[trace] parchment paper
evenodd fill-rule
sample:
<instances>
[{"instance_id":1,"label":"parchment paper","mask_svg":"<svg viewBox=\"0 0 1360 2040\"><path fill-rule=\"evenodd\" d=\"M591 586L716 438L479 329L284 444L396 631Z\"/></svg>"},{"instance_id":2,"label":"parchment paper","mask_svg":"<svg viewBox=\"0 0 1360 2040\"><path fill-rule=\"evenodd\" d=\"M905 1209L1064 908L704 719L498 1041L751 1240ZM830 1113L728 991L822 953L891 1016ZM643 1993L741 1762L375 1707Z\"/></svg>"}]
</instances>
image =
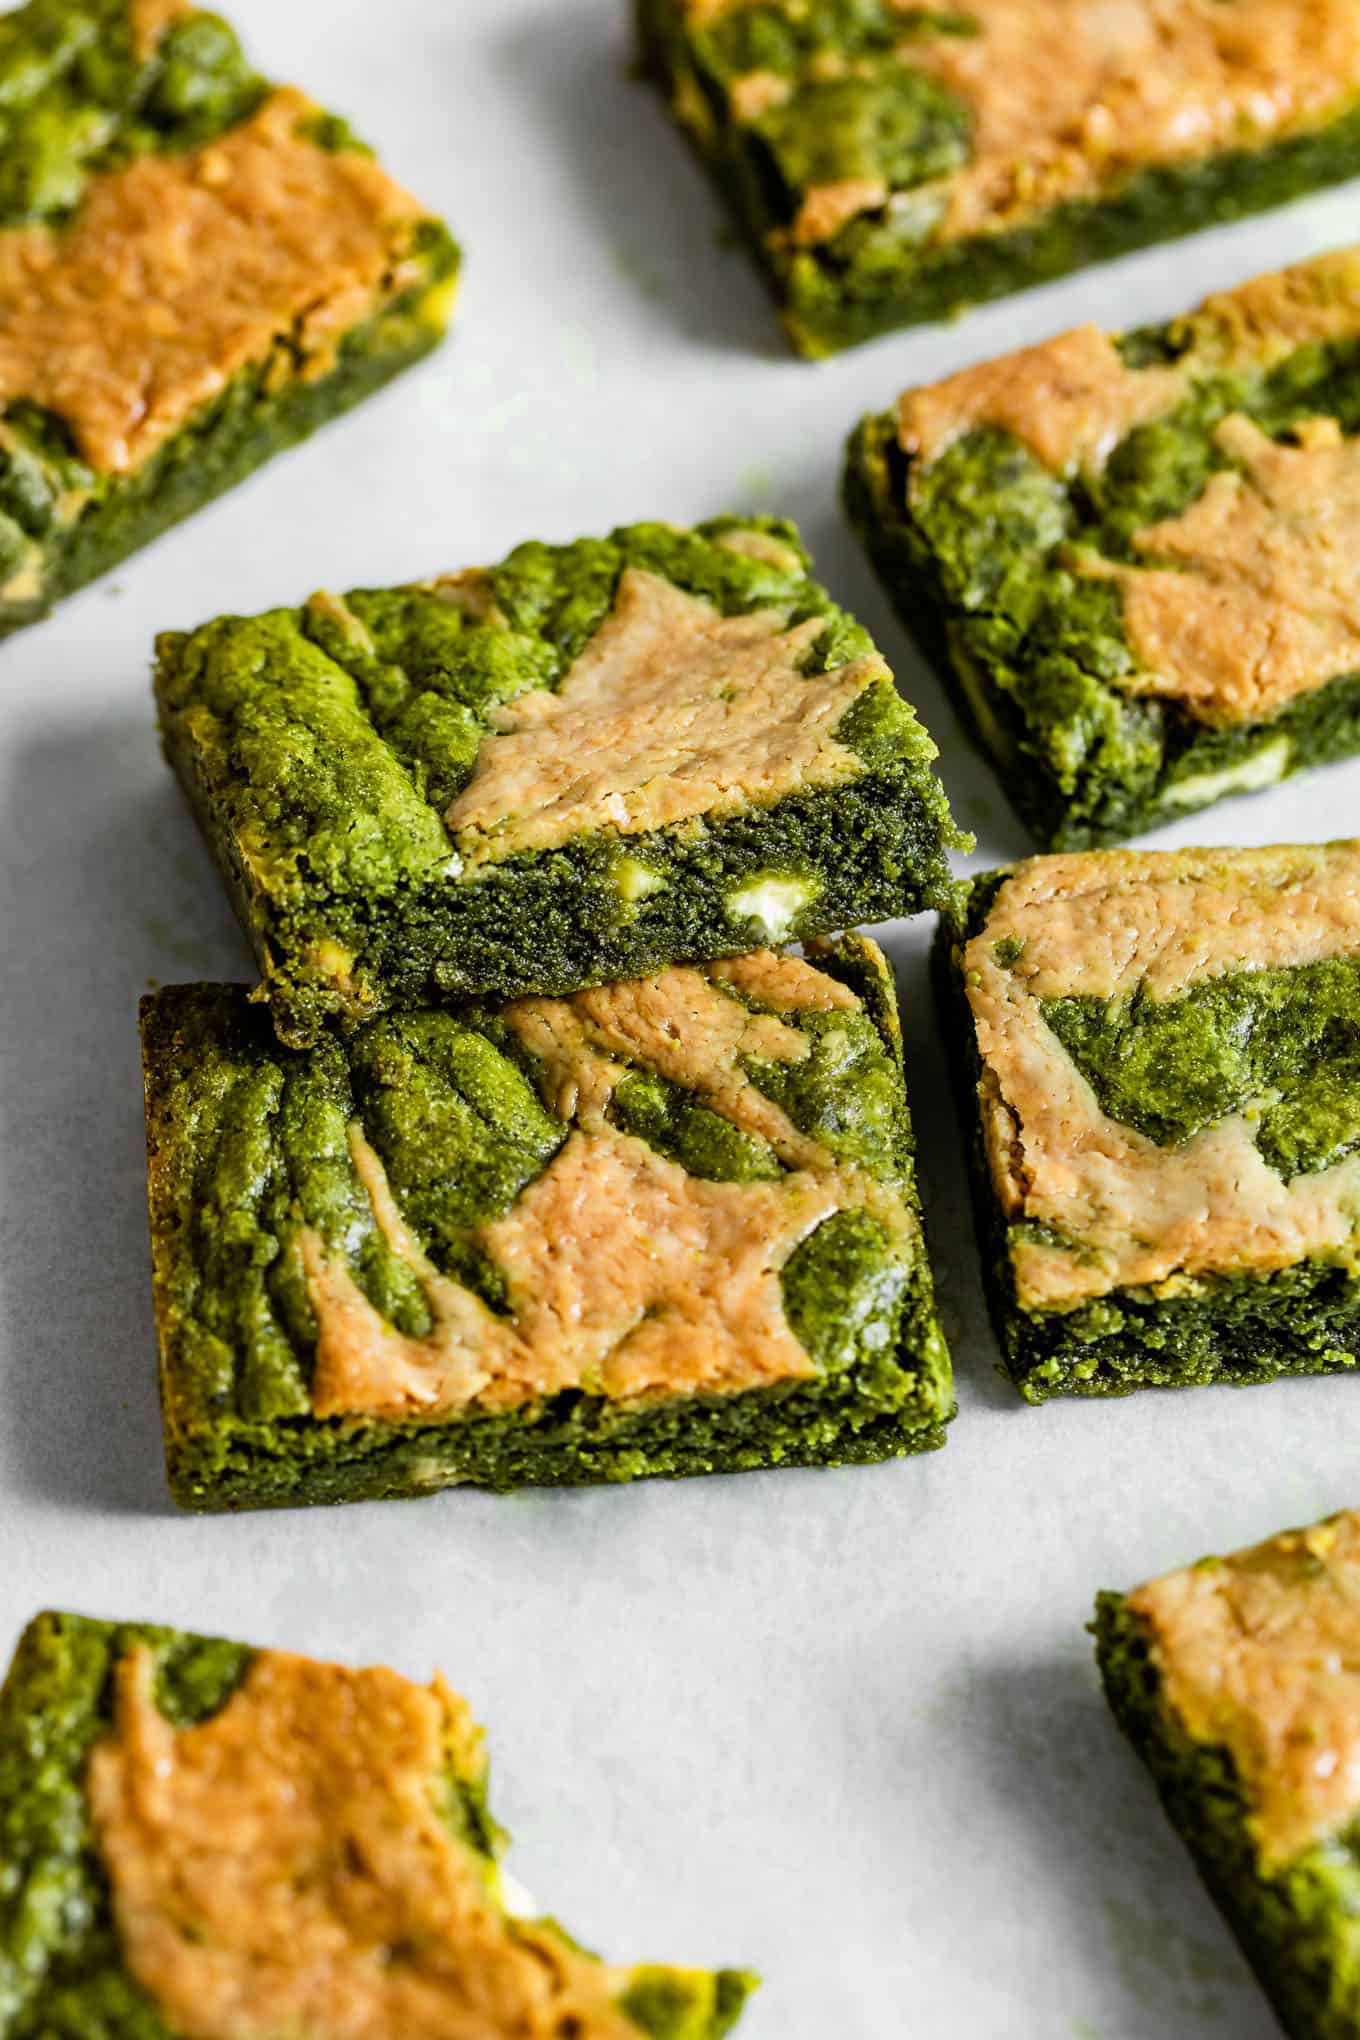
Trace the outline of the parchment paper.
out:
<instances>
[{"instance_id":1,"label":"parchment paper","mask_svg":"<svg viewBox=\"0 0 1360 2040\"><path fill-rule=\"evenodd\" d=\"M404 179L449 215L469 258L455 340L438 358L0 650L0 1653L41 1605L160 1620L426 1675L441 1664L491 1726L496 1809L517 1834L511 1869L584 1939L616 1958L750 1963L768 1978L742 2032L753 2040L1267 2040L1272 2022L1099 1699L1085 1625L1094 1593L1360 1499L1360 1382L1342 1378L1026 1409L995 1373L924 968L928 922L885 930L900 976L930 1230L959 1373L960 1414L943 1453L876 1469L789 1473L506 1500L457 1493L426 1501L199 1521L173 1512L163 1489L148 1285L136 998L151 982L250 974L249 958L155 743L146 674L153 631L357 584L381 584L496 557L521 537L567 538L631 519L778 507L800 519L831 589L873 627L942 748L946 783L985 863L1025 850L1019 829L893 621L837 508L840 447L854 419L904 386L1088 318L1124 323L1168 316L1208 290L1351 237L1357 187L810 367L783 352L765 298L657 103L627 77L628 35L614 0L233 0L260 64L349 114ZM1360 761L1187 821L1160 841L1267 841L1354 831Z\"/></svg>"}]
</instances>

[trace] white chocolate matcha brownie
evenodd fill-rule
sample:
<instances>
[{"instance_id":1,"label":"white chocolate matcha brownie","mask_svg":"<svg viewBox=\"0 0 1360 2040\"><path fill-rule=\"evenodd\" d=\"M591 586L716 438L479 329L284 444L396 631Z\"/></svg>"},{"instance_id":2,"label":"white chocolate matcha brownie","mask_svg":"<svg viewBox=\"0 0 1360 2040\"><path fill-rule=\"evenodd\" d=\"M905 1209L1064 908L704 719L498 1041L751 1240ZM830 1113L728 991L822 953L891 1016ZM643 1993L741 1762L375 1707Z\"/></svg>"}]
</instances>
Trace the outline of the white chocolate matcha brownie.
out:
<instances>
[{"instance_id":1,"label":"white chocolate matcha brownie","mask_svg":"<svg viewBox=\"0 0 1360 2040\"><path fill-rule=\"evenodd\" d=\"M859 937L800 957L766 952L501 1008L425 1008L384 1016L305 1051L287 1051L240 987L171 987L144 1002L152 1247L168 1466L174 1496L188 1507L243 1507L409 1494L469 1481L500 1488L878 1458L941 1444L953 1397L922 1235L892 983L879 952Z\"/></svg>"},{"instance_id":2,"label":"white chocolate matcha brownie","mask_svg":"<svg viewBox=\"0 0 1360 2040\"><path fill-rule=\"evenodd\" d=\"M1012 1373L1027 1398L1219 1379L1241 1382L1352 1367L1360 1350L1360 843L1252 850L1104 851L1036 858L975 879L940 933L941 984L973 1154L975 1203L994 1315Z\"/></svg>"},{"instance_id":3,"label":"white chocolate matcha brownie","mask_svg":"<svg viewBox=\"0 0 1360 2040\"><path fill-rule=\"evenodd\" d=\"M1123 1594L1101 1594L1094 1623L1101 1673L1115 1717L1152 1773L1166 1810L1258 1976L1291 2040L1351 2040L1360 2023L1360 1513L1348 1510L1309 1528L1289 1531L1229 1557L1204 1559Z\"/></svg>"}]
</instances>

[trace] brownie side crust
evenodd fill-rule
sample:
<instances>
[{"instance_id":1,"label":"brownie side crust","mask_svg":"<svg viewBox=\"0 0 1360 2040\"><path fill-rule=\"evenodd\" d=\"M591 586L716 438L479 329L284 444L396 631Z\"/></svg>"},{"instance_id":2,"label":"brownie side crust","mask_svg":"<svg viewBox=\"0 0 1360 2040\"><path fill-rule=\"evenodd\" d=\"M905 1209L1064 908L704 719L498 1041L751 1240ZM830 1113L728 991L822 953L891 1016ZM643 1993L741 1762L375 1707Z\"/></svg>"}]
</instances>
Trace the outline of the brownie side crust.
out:
<instances>
[{"instance_id":1,"label":"brownie side crust","mask_svg":"<svg viewBox=\"0 0 1360 2040\"><path fill-rule=\"evenodd\" d=\"M949 885L945 846L960 842L933 768L935 751L867 635L809 576L807 555L786 522L721 518L688 531L647 523L567 546L521 545L500 565L397 590L361 590L256 618L229 618L159 639L156 685L164 742L251 936L281 1037L304 1046L329 1019L354 1020L434 996L564 991L918 909L941 900Z\"/></svg>"},{"instance_id":2,"label":"brownie side crust","mask_svg":"<svg viewBox=\"0 0 1360 2040\"><path fill-rule=\"evenodd\" d=\"M489 2035L572 2030L591 2040L717 2040L734 2025L755 1980L743 1972L608 1966L581 1949L554 1923L510 1911L497 1862L506 1840L487 1810L483 1741L466 1705L440 1678L423 1688L382 1669L358 1671L153 1626L44 1613L25 1630L0 1693L0 1842L8 1877L0 1928L0 2012L11 2040L184 2040L246 2040L282 2030L324 2033L343 2020L394 2032L464 2019Z\"/></svg>"},{"instance_id":3,"label":"brownie side crust","mask_svg":"<svg viewBox=\"0 0 1360 2040\"><path fill-rule=\"evenodd\" d=\"M1102 1680L1115 1717L1151 1773L1163 1804L1292 2040L1344 2040L1360 2017L1360 1861L1357 1857L1354 1750L1360 1707L1354 1688L1356 1514L1348 1511L1306 1530L1291 1531L1229 1559L1209 1559L1124 1595L1100 1594L1093 1627Z\"/></svg>"},{"instance_id":4,"label":"brownie side crust","mask_svg":"<svg viewBox=\"0 0 1360 2040\"><path fill-rule=\"evenodd\" d=\"M1059 0L975 0L967 7L934 9L859 0L636 0L641 64L712 176L772 288L793 346L817 357L901 325L946 314L1152 242L1260 209L1353 174L1360 149L1360 35L1343 0L1241 0L1229 10L1193 3L1168 16L1151 4L1111 10Z\"/></svg>"},{"instance_id":5,"label":"brownie side crust","mask_svg":"<svg viewBox=\"0 0 1360 2040\"><path fill-rule=\"evenodd\" d=\"M272 87L250 68L228 24L186 3L154 7L117 0L33 0L4 19L0 66L8 82L6 156L0 198L0 632L18 627L428 352L443 334L459 256L445 228L386 175L346 127L296 89Z\"/></svg>"},{"instance_id":6,"label":"brownie side crust","mask_svg":"<svg viewBox=\"0 0 1360 2040\"><path fill-rule=\"evenodd\" d=\"M1258 851L1108 852L1041 858L973 880L966 905L942 923L936 954L938 983L966 1135L985 1285L1008 1369L1026 1400L1222 1380L1239 1383L1350 1369L1360 1348L1360 1300L1354 1212L1359 1124L1353 1068L1360 1027L1360 929L1352 924L1357 847L1347 843Z\"/></svg>"},{"instance_id":7,"label":"brownie side crust","mask_svg":"<svg viewBox=\"0 0 1360 2040\"><path fill-rule=\"evenodd\" d=\"M170 1486L184 1506L221 1509L418 1493L461 1482L502 1488L873 1459L939 1445L952 1408L951 1380L924 1248L892 986L880 954L862 938L845 938L808 962L768 953L506 1008L430 1008L382 1018L302 1053L285 1050L239 988L180 986L149 997L143 1008L154 1285Z\"/></svg>"},{"instance_id":8,"label":"brownie side crust","mask_svg":"<svg viewBox=\"0 0 1360 2040\"><path fill-rule=\"evenodd\" d=\"M1165 326L1112 335L1089 326L903 395L895 414L865 420L851 441L844 486L850 515L903 619L937 669L1021 816L1044 846L1081 849L1127 836L1360 749L1360 619L1345 551L1359 478L1355 432L1360 419L1360 258L1351 249L1248 282Z\"/></svg>"}]
</instances>

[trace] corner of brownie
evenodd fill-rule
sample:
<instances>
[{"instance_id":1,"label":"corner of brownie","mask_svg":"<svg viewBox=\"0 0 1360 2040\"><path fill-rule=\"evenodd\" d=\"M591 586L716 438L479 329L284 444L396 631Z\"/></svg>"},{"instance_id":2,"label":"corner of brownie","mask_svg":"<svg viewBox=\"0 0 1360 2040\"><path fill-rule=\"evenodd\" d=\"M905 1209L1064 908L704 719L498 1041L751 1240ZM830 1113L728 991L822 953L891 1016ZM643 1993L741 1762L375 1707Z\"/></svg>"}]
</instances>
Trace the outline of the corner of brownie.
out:
<instances>
[{"instance_id":1,"label":"corner of brownie","mask_svg":"<svg viewBox=\"0 0 1360 2040\"><path fill-rule=\"evenodd\" d=\"M1354 1667L1360 1658L1360 1517L1349 1510L1309 1528L1287 1532L1231 1557L1206 1559L1123 1594L1099 1595L1093 1628L1102 1680L1116 1720L1151 1773L1168 1818L1186 1845L1287 2031L1296 2040L1348 2040L1360 2020L1360 1692Z\"/></svg>"}]
</instances>

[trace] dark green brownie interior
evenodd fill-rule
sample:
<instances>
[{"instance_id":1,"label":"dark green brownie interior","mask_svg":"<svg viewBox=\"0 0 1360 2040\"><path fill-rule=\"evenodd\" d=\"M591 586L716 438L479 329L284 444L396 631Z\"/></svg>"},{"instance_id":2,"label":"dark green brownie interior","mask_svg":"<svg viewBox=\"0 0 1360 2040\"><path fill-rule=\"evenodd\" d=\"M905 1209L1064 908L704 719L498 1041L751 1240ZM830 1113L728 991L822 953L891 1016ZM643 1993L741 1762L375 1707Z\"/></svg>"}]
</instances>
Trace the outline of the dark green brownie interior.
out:
<instances>
[{"instance_id":1,"label":"dark green brownie interior","mask_svg":"<svg viewBox=\"0 0 1360 2040\"><path fill-rule=\"evenodd\" d=\"M129 473L98 472L83 459L64 419L20 397L6 403L0 446L0 584L14 581L14 591L0 599L0 636L47 613L55 602L97 576L428 353L441 336L460 254L445 228L433 217L416 225L414 252L420 277L345 335L327 372L301 380L290 373L297 349L293 333L280 333L268 356L242 370L170 440ZM91 182L143 157L201 147L256 112L271 88L250 65L231 26L216 12L189 10L144 51L135 45L129 0L30 0L0 20L0 230L42 226L59 229L75 215ZM325 149L363 149L342 119L319 113L311 137ZM22 570L39 566L41 585L25 588Z\"/></svg>"},{"instance_id":2,"label":"dark green brownie interior","mask_svg":"<svg viewBox=\"0 0 1360 2040\"><path fill-rule=\"evenodd\" d=\"M732 616L770 612L789 626L824 618L804 666L811 678L871 653L870 637L814 583L794 528L779 520L718 518L687 532L651 522L569 545L523 544L484 577L488 600L472 615L432 587L351 592L343 604L360 629L337 622L333 603L220 621L159 639L156 681L164 741L228 881L258 955L283 1038L302 1045L335 1013L353 1017L438 993L556 991L643 973L678 958L714 956L913 910L941 899L949 883L944 844L960 842L932 768L935 748L884 672L856 697L834 732L864 770L839 784L635 834L605 830L506 857L486 871L462 878L444 813L469 781L498 707L530 689L555 689L609 614L625 568L643 569ZM727 904L768 879L793 885L800 902L777 930ZM772 542L759 556L723 543L746 533Z\"/></svg>"},{"instance_id":3,"label":"dark green brownie interior","mask_svg":"<svg viewBox=\"0 0 1360 2040\"><path fill-rule=\"evenodd\" d=\"M979 24L967 7L908 7L881 0L776 0L738 5L701 21L686 21L682 0L635 0L644 67L667 94L774 286L792 343L805 355L822 355L908 323L937 318L1147 244L1282 202L1353 174L1360 160L1360 112L1343 104L1324 127L1259 145L1110 177L1100 195L1042 206L1017 225L951 240L936 237L942 182L970 161L974 114L961 95L900 59L913 41L976 35ZM856 216L819 246L787 246L781 242L809 186L881 179L892 201ZM744 123L733 119L727 98L733 81L756 75L799 81L790 96Z\"/></svg>"},{"instance_id":4,"label":"dark green brownie interior","mask_svg":"<svg viewBox=\"0 0 1360 2040\"><path fill-rule=\"evenodd\" d=\"M994 1190L982 1139L977 1088L982 1066L959 958L962 947L984 928L1006 869L971 880L958 909L941 920L935 951L937 991L965 1134L984 1281L1008 1370L1026 1399L1037 1403L1057 1394L1119 1394L1144 1386L1181 1386L1217 1381L1246 1385L1282 1375L1348 1371L1360 1357L1360 1270L1344 1255L1302 1260L1277 1272L1200 1275L1178 1295L1122 1287L1069 1310L1027 1310L1017 1297L1011 1250L1021 1234L1061 1239L1036 1220L1006 1221ZM1348 958L1288 969L1241 970L1195 983L1176 999L1055 999L1044 1002L1044 1017L1094 1090L1102 1111L1162 1145L1175 1146L1213 1121L1263 1101L1253 1132L1262 1159L1286 1181L1332 1166L1360 1148L1360 1107L1354 1058L1360 1053L1360 964Z\"/></svg>"},{"instance_id":5,"label":"dark green brownie interior","mask_svg":"<svg viewBox=\"0 0 1360 2040\"><path fill-rule=\"evenodd\" d=\"M384 1017L299 1055L279 1048L263 1015L234 987L182 987L157 994L144 1005L153 1231L169 1473L177 1500L194 1507L252 1506L418 1492L462 1481L503 1488L883 1457L939 1444L951 1409L949 1360L936 1324L929 1268L922 1245L893 1241L864 1208L835 1211L796 1247L781 1273L784 1316L818 1369L814 1378L732 1394L695 1393L631 1404L571 1389L499 1414L474 1408L439 1420L318 1419L310 1401L317 1328L296 1241L302 1223L316 1230L389 1324L418 1337L430 1329L428 1302L409 1266L391 1251L354 1169L346 1129L357 1122L380 1157L403 1216L434 1265L497 1310L511 1309L502 1271L477 1242L475 1225L505 1213L563 1145L569 1125L540 1103L535 1058L493 1009L428 1009ZM837 1161L887 1185L918 1218L893 992L880 957L850 937L817 961L860 995L862 1009L783 1015L811 1040L805 1061L750 1066L749 1077ZM614 1092L612 1122L708 1182L780 1178L783 1166L769 1143L742 1132L696 1096L639 1063Z\"/></svg>"},{"instance_id":6,"label":"dark green brownie interior","mask_svg":"<svg viewBox=\"0 0 1360 2040\"><path fill-rule=\"evenodd\" d=\"M1121 686L1135 670L1117 584L1071 572L1072 547L1129 565L1134 533L1181 514L1201 495L1211 475L1232 466L1213 434L1229 413L1243 414L1274 440L1284 440L1305 418L1334 417L1348 438L1360 430L1360 337L1305 344L1283 358L1204 372L1181 404L1129 431L1095 477L1055 475L1011 433L990 426L965 433L914 479L891 415L865 419L852 439L845 481L847 508L905 623L950 686L971 730L994 762L1018 811L1044 847L1079 849L1121 839L1186 813L1174 792L1186 782L1244 767L1287 746L1270 779L1360 750L1360 675L1337 678L1300 697L1269 720L1212 728L1170 697L1133 696ZM1120 353L1131 368L1175 363L1192 343L1193 322L1175 321L1118 336Z\"/></svg>"},{"instance_id":7,"label":"dark green brownie interior","mask_svg":"<svg viewBox=\"0 0 1360 2040\"><path fill-rule=\"evenodd\" d=\"M245 1676L254 1654L248 1647L143 1624L115 1624L50 1612L35 1619L24 1633L0 1695L0 2022L7 2040L178 2040L123 1965L107 1879L97 1852L83 1786L89 1751L113 1726L113 1668L128 1651L143 1645L156 1655L156 1705L177 1728L199 1723L222 1709ZM716 1974L642 1969L623 2007L637 2029L655 2040L717 2040L735 2024L753 1981L737 1971ZM492 1869L506 1839L487 1810L485 1769L464 1769L451 1752L441 1809L454 1834Z\"/></svg>"},{"instance_id":8,"label":"dark green brownie interior","mask_svg":"<svg viewBox=\"0 0 1360 2040\"><path fill-rule=\"evenodd\" d=\"M1192 1739L1167 1703L1147 1624L1118 1593L1099 1595L1093 1629L1104 1690L1120 1726L1152 1774L1170 1822L1184 1841L1292 2040L1352 2040L1360 2024L1360 1853L1354 1829L1314 1847L1280 1873L1263 1875L1247 1824L1249 1808L1230 1752Z\"/></svg>"}]
</instances>

